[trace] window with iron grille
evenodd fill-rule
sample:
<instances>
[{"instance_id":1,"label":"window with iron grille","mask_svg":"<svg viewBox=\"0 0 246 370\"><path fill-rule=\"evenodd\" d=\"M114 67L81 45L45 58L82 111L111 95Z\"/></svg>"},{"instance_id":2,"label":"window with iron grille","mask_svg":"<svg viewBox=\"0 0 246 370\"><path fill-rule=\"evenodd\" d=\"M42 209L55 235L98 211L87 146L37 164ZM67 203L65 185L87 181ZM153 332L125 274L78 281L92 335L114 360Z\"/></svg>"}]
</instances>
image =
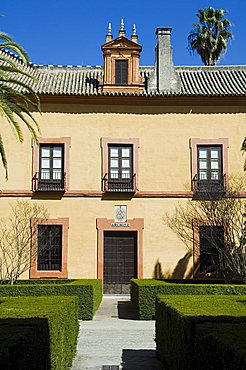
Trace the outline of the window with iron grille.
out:
<instances>
[{"instance_id":1,"label":"window with iron grille","mask_svg":"<svg viewBox=\"0 0 246 370\"><path fill-rule=\"evenodd\" d=\"M62 225L38 225L38 245L37 268L39 270L48 270L53 271L51 270L61 271L62 267Z\"/></svg>"},{"instance_id":2,"label":"window with iron grille","mask_svg":"<svg viewBox=\"0 0 246 370\"><path fill-rule=\"evenodd\" d=\"M199 235L200 257L200 273L216 272L218 266L219 260L219 251L222 250L224 243L224 230L223 226L199 226Z\"/></svg>"},{"instance_id":3,"label":"window with iron grille","mask_svg":"<svg viewBox=\"0 0 246 370\"><path fill-rule=\"evenodd\" d=\"M128 60L123 59L125 60L115 60L115 84L121 85L128 84Z\"/></svg>"}]
</instances>

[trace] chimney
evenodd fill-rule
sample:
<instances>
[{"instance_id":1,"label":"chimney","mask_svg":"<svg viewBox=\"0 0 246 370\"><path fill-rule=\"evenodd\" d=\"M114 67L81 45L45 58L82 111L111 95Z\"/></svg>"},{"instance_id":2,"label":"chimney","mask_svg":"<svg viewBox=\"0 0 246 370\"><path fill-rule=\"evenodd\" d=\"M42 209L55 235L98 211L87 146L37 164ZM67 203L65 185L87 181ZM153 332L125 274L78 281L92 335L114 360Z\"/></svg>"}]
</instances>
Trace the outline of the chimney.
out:
<instances>
[{"instance_id":1,"label":"chimney","mask_svg":"<svg viewBox=\"0 0 246 370\"><path fill-rule=\"evenodd\" d=\"M179 77L177 73L174 68L172 60L172 48L170 40L172 28L157 28L156 33L157 37L156 56L156 61L154 73L150 77L148 83L148 91L169 92L174 91L176 92L180 90L180 82Z\"/></svg>"},{"instance_id":2,"label":"chimney","mask_svg":"<svg viewBox=\"0 0 246 370\"><path fill-rule=\"evenodd\" d=\"M112 41L113 37L112 32L111 23L109 23L108 26L108 32L106 36L106 43Z\"/></svg>"}]
</instances>

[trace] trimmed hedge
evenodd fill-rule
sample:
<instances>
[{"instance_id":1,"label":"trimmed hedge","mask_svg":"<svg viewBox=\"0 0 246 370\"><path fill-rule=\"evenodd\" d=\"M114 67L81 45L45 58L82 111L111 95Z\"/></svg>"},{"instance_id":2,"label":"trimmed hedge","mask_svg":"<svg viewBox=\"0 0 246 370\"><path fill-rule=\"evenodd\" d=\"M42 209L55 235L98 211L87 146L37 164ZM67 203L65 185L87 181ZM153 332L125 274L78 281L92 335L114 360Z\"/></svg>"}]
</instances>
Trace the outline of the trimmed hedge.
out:
<instances>
[{"instance_id":1,"label":"trimmed hedge","mask_svg":"<svg viewBox=\"0 0 246 370\"><path fill-rule=\"evenodd\" d=\"M26 369L49 369L50 360L49 349L49 343L47 343L48 333L47 318L33 319L31 318L27 319L7 319L5 320L0 318L0 368L3 368L7 370L14 369Z\"/></svg>"},{"instance_id":2,"label":"trimmed hedge","mask_svg":"<svg viewBox=\"0 0 246 370\"><path fill-rule=\"evenodd\" d=\"M70 368L76 351L76 345L79 326L78 321L78 297L4 297L0 299L0 326L1 330L0 339L0 368L7 370L21 369L50 370L66 370Z\"/></svg>"},{"instance_id":3,"label":"trimmed hedge","mask_svg":"<svg viewBox=\"0 0 246 370\"><path fill-rule=\"evenodd\" d=\"M195 365L197 370L207 369L212 370L224 369L229 370L239 370L246 369L246 324L242 323L238 324L232 324L222 323L218 324L210 323L196 325L195 357L196 363Z\"/></svg>"},{"instance_id":4,"label":"trimmed hedge","mask_svg":"<svg viewBox=\"0 0 246 370\"><path fill-rule=\"evenodd\" d=\"M131 300L138 312L139 319L146 320L152 320L155 316L155 302L156 298L159 294L168 295L180 295L178 294L199 295L246 295L246 284L218 284L217 282L211 283L211 280L202 283L195 280L189 281L184 281L186 280L175 282L151 279L131 279Z\"/></svg>"},{"instance_id":5,"label":"trimmed hedge","mask_svg":"<svg viewBox=\"0 0 246 370\"><path fill-rule=\"evenodd\" d=\"M58 278L54 279L44 279L38 278L40 279L20 279L15 282L14 285L18 285L22 284L26 285L26 284L30 285L31 284L68 284L78 281L75 279L62 279ZM7 285L5 284L9 285L9 281L5 281L1 284Z\"/></svg>"},{"instance_id":6,"label":"trimmed hedge","mask_svg":"<svg viewBox=\"0 0 246 370\"><path fill-rule=\"evenodd\" d=\"M92 320L95 313L100 305L102 298L102 284L101 280L93 279L67 280L63 280L60 282L58 278L53 280L37 280L33 281L31 280L19 281L13 285L0 285L0 297L7 296L61 296L78 296L79 300L79 319L86 320Z\"/></svg>"},{"instance_id":7,"label":"trimmed hedge","mask_svg":"<svg viewBox=\"0 0 246 370\"><path fill-rule=\"evenodd\" d=\"M211 368L205 366L200 362L201 368L197 367L197 360L204 351L203 356L209 355L204 350L203 345L199 346L200 340L196 337L201 334L201 329L200 324L209 322L215 324L227 323L239 326L240 323L246 324L246 306L245 304L246 296L216 296L176 295L170 296L158 296L156 303L156 332L157 356L169 370L206 370ZM229 332L225 335L229 338ZM221 352L220 356L224 356Z\"/></svg>"}]
</instances>

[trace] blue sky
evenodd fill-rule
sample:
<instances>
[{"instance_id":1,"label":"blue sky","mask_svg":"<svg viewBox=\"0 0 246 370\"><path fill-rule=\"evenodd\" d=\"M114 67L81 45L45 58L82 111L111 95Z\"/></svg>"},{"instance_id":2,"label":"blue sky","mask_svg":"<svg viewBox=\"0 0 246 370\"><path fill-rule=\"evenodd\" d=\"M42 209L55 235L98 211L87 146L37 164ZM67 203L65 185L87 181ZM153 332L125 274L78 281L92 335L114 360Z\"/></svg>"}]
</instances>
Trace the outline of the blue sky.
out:
<instances>
[{"instance_id":1,"label":"blue sky","mask_svg":"<svg viewBox=\"0 0 246 370\"><path fill-rule=\"evenodd\" d=\"M173 60L175 65L202 65L199 56L191 56L187 49L187 36L192 28L192 23L196 22L196 16L197 10L211 6L228 10L227 18L234 24L233 29L234 39L229 45L227 53L223 56L219 63L228 65L237 64L246 64L246 0L156 0L151 1L143 0L127 0L123 1L111 0L104 1L96 0L91 1L77 0L66 1L62 0L2 0L0 10L3 15L0 19L0 31L8 33L26 49L32 62L37 64L70 65L103 65L101 46L105 41L108 22L112 23L113 36L117 38L121 18L124 18L126 32L126 36L130 38L132 25L136 24L140 43L143 47L141 58L141 65L154 65L154 53L156 38L155 31L157 27L172 27Z\"/></svg>"}]
</instances>

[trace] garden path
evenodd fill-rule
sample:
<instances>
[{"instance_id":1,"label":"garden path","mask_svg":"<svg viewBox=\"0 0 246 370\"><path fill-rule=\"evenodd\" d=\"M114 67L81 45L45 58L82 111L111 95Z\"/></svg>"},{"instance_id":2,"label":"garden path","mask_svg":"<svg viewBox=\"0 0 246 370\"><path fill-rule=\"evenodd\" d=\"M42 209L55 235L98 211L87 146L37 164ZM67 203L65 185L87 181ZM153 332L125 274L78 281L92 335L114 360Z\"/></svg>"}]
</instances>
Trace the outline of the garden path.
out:
<instances>
[{"instance_id":1,"label":"garden path","mask_svg":"<svg viewBox=\"0 0 246 370\"><path fill-rule=\"evenodd\" d=\"M149 321L137 320L137 316L131 303L128 296L105 295L100 307L92 321L80 321L80 329L77 347L77 354L73 362L72 370L163 370L161 363L155 357L155 321Z\"/></svg>"}]
</instances>

